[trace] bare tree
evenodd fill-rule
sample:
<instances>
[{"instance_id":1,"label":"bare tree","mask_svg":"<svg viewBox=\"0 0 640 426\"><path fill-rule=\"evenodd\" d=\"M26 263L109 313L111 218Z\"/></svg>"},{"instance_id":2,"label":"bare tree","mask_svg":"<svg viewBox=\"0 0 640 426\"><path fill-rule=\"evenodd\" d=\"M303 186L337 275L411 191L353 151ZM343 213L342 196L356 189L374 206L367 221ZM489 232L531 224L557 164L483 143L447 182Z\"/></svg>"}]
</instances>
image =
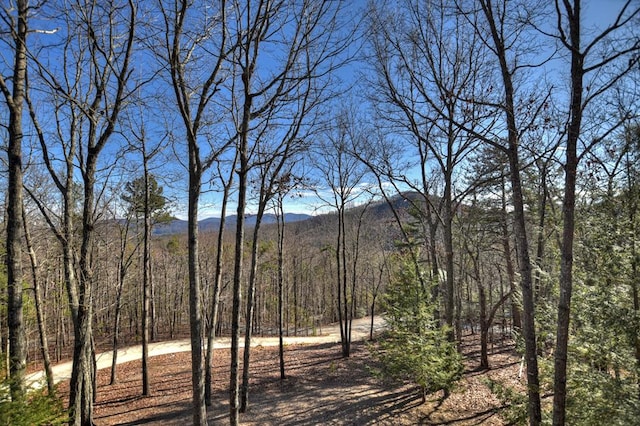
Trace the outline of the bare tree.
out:
<instances>
[{"instance_id":1,"label":"bare tree","mask_svg":"<svg viewBox=\"0 0 640 426\"><path fill-rule=\"evenodd\" d=\"M339 34L341 4L328 1L309 1L297 2L286 0L275 1L257 0L246 2L235 1L233 5L238 48L233 57L233 65L237 71L233 89L234 123L238 133L236 144L238 156L238 169L237 216L232 309L230 395L230 422L234 425L238 424L239 402L239 354L238 350L241 290L243 280L245 215L250 176L251 171L265 162L279 163L296 139L305 118L326 95L326 78L335 67L347 45L344 34ZM265 137L272 128L280 129L285 136L277 136L275 146L265 146ZM249 288L247 309L253 304L251 287ZM278 175L272 169L267 175L270 179ZM251 323L250 311L246 322ZM265 51L271 52L268 59ZM249 365L243 365L246 371Z\"/></svg>"},{"instance_id":2,"label":"bare tree","mask_svg":"<svg viewBox=\"0 0 640 426\"><path fill-rule=\"evenodd\" d=\"M487 49L494 62L488 60L482 64L488 83L477 88L472 98L465 98L468 102L488 109L486 117L492 120L483 123L479 128L471 128L462 123L457 124L480 140L503 152L508 160L514 219L514 226L519 264L523 305L522 325L527 369L529 422L533 425L539 425L542 420L534 312L533 283L521 177L521 140L526 132L540 116L550 96L549 91L541 96L528 93L517 86L527 70L542 66L547 58L537 58L533 52L539 52L541 43L532 36L532 28L522 23L521 15L541 20L548 14L543 3L536 6L525 1L508 7L505 1L481 0L477 3L457 0L454 9L456 14L465 17L464 21L478 36L482 42L480 46ZM493 84L501 88L494 91ZM512 13L516 9L520 13Z\"/></svg>"},{"instance_id":3,"label":"bare tree","mask_svg":"<svg viewBox=\"0 0 640 426\"><path fill-rule=\"evenodd\" d=\"M211 297L212 301L207 324L207 342L205 358L205 401L207 406L212 405L212 376L211 372L216 329L218 324L218 314L222 287L223 267L224 239L226 224L226 216L228 203L235 173L235 167L237 160L236 155L230 168L229 175L225 182L222 171L218 172L223 190L223 194L221 206L220 219L216 244L215 274Z\"/></svg>"},{"instance_id":4,"label":"bare tree","mask_svg":"<svg viewBox=\"0 0 640 426\"><path fill-rule=\"evenodd\" d=\"M278 286L278 311L277 316L278 330L280 378L282 380L286 379L285 368L284 345L283 337L284 338L283 322L284 316L283 308L284 300L284 257L285 225L284 198L288 189L287 183L283 183L275 194L274 207L276 213L277 227L277 252L278 274L277 278Z\"/></svg>"},{"instance_id":5,"label":"bare tree","mask_svg":"<svg viewBox=\"0 0 640 426\"><path fill-rule=\"evenodd\" d=\"M507 127L507 142L506 153L509 164L512 195L515 217L514 223L515 227L517 251L519 258L523 304L523 315L522 319L523 331L526 349L528 395L529 401L528 408L530 425L537 425L541 423L540 389L538 373L536 338L535 329L531 264L529 254L529 248L520 175L519 128L516 119L516 98L514 84L514 70L518 69L508 62L509 49L513 42L507 37L502 29L508 21L504 9L499 5L494 5L489 1L481 1L481 14L488 25L489 31L487 43L494 52L499 65L501 80L504 91L504 101L502 109Z\"/></svg>"},{"instance_id":6,"label":"bare tree","mask_svg":"<svg viewBox=\"0 0 640 426\"><path fill-rule=\"evenodd\" d=\"M93 287L92 250L96 218L95 209L100 193L96 194L96 176L99 156L115 131L117 120L127 94L127 85L130 74L130 62L133 46L136 12L133 2L129 2L124 8L120 7L104 11L108 14L117 15L128 12L128 16L118 16L124 19L124 44L114 43L112 28L99 28L95 27L99 12L94 16L88 15L83 29L87 31L92 45L88 47L98 65L96 71L100 77L96 83L91 101L86 105L89 109L82 111L88 122L88 133L86 141L86 153L81 165L83 180L82 241L80 249L79 266L80 275L79 286L79 299L74 356L74 367L71 381L72 397L72 424L88 424L93 422L94 382L94 355L92 331L93 299ZM113 98L107 103L103 103L106 99Z\"/></svg>"},{"instance_id":7,"label":"bare tree","mask_svg":"<svg viewBox=\"0 0 640 426\"><path fill-rule=\"evenodd\" d=\"M318 183L319 187L329 189L326 194L320 190L317 191L319 198L336 210L336 225L335 244L331 249L335 257L335 275L337 295L337 309L340 325L342 357L349 357L351 348L351 327L353 316L352 306L350 302L355 296L349 286L348 256L349 250L347 243L347 217L346 210L358 200L362 200L363 190L362 185L366 185L364 178L367 170L362 162L352 153L359 152L365 143L364 135L355 128L356 124L355 116L347 112L342 112L337 119L337 125L327 133L314 149L314 158L315 166L319 171L322 180Z\"/></svg>"},{"instance_id":8,"label":"bare tree","mask_svg":"<svg viewBox=\"0 0 640 426\"><path fill-rule=\"evenodd\" d=\"M112 360L110 380L110 384L114 385L117 381L117 364L119 340L121 316L122 316L122 299L127 274L129 269L133 262L135 255L140 244L140 239L137 238L132 249L130 242L133 211L128 210L123 224L118 224L119 243L119 247L117 259L117 285L114 316L113 320L112 353ZM114 221L118 217L114 214Z\"/></svg>"},{"instance_id":9,"label":"bare tree","mask_svg":"<svg viewBox=\"0 0 640 426\"><path fill-rule=\"evenodd\" d=\"M104 194L105 186L98 186L98 177L107 178L99 173L110 168L100 163L101 156L116 132L119 115L130 92L129 84L131 61L136 22L136 8L133 2L112 3L103 7L89 2L79 1L61 10L56 8L59 4L52 4L49 12L62 18L65 28L51 48L50 56L37 62L37 73L40 82L56 106L53 110L58 119L56 132L52 136L41 127L33 100L27 99L30 113L39 141L43 161L63 200L61 227L57 223L56 212L39 200L34 191L29 192L64 248L65 276L74 326L74 361L71 382L70 409L71 423L75 425L92 423L95 392L95 376L92 321L93 317L93 291L94 287L93 254L95 227L98 217L97 207ZM81 222L80 233L81 241L77 265L73 253L73 214L78 213L76 206L80 208ZM57 163L58 150L53 148L55 139L60 145L64 165L61 175ZM82 186L80 192L74 180L76 169L80 171ZM51 65L53 55L58 62L62 58L62 65ZM76 266L79 273L77 280L74 273Z\"/></svg>"},{"instance_id":10,"label":"bare tree","mask_svg":"<svg viewBox=\"0 0 640 426\"><path fill-rule=\"evenodd\" d=\"M564 425L566 421L566 402L567 358L571 301L573 280L573 251L575 227L575 211L577 168L580 161L595 145L617 128L627 119L629 112L619 114L623 118L614 122L590 123L600 128L595 132L591 126L585 133L583 121L595 99L601 99L625 78L640 61L640 41L637 30L640 19L640 7L630 0L623 4L614 21L599 33L594 34L587 43L583 43L584 32L581 27L583 18L581 0L557 0L555 4L557 13L557 32L554 36L568 52L570 60L570 101L568 105L564 168L565 172L564 195L562 211L563 224L561 252L560 291L555 353L553 425ZM590 136L587 142L583 137L583 132Z\"/></svg>"},{"instance_id":11,"label":"bare tree","mask_svg":"<svg viewBox=\"0 0 640 426\"><path fill-rule=\"evenodd\" d=\"M26 373L26 339L23 308L22 238L23 234L23 172L22 168L23 112L27 74L27 44L29 5L28 0L18 0L13 8L9 5L3 6L0 17L7 27L6 31L11 35L8 42L13 62L10 67L11 76L7 78L0 73L0 87L9 110L8 143L8 185L6 255L8 287L7 298L7 323L9 331L9 367L11 398L17 400L23 397L25 390L24 378Z\"/></svg>"},{"instance_id":12,"label":"bare tree","mask_svg":"<svg viewBox=\"0 0 640 426\"><path fill-rule=\"evenodd\" d=\"M163 194L163 188L159 185L157 180L150 170L152 160L164 147L162 140L154 145L149 143L143 114L141 114L140 130L134 130L135 125L131 125L131 132L133 137L132 148L140 152L142 159L142 176L128 182L125 186L126 193L121 197L129 204L129 209L133 211L137 220L142 215L143 268L142 297L142 395L147 396L151 394L151 387L148 368L149 348L149 343L151 339L151 304L153 284L152 278L151 241L153 226L168 219L166 208L167 201Z\"/></svg>"},{"instance_id":13,"label":"bare tree","mask_svg":"<svg viewBox=\"0 0 640 426\"><path fill-rule=\"evenodd\" d=\"M495 303L491 303L492 290L491 283L491 278L488 265L494 264L497 269L501 268L500 263L489 258L490 253L499 251L494 249L504 244L503 227L503 210L492 208L489 202L479 202L475 196L473 202L466 208L459 221L462 228L460 238L464 253L463 267L466 274L472 278L476 283L478 291L480 332L480 341L481 347L479 369L489 369L488 344L489 333L498 310L511 295L513 288L506 292L502 293L500 299ZM505 263L508 275L509 260L505 259Z\"/></svg>"},{"instance_id":14,"label":"bare tree","mask_svg":"<svg viewBox=\"0 0 640 426\"><path fill-rule=\"evenodd\" d=\"M292 174L283 172L283 168L290 162L295 160L296 151L305 145L298 146L300 141L296 131L284 140L280 146L267 151L270 158L258 158L258 165L258 209L252 234L251 257L251 262L246 305L243 363L243 370L240 400L240 412L245 412L248 405L249 383L249 372L252 328L255 306L255 295L259 258L258 260L260 230L264 214L271 200L277 196L282 183L290 179ZM295 123L295 127L299 128L299 124Z\"/></svg>"},{"instance_id":15,"label":"bare tree","mask_svg":"<svg viewBox=\"0 0 640 426\"><path fill-rule=\"evenodd\" d=\"M372 41L372 65L375 71L372 81L372 93L380 119L388 131L403 136L402 143L413 148L416 160L412 161L412 169L417 168L420 178L412 178L400 171L395 172L394 179L422 194L423 206L415 205L415 211L427 222L433 275L438 278L439 270L435 250L437 227L441 224L444 250L444 294L445 321L451 329L450 336L453 340L455 279L453 236L453 218L456 208L468 191L454 188L454 183L460 183L460 169L466 163L468 155L478 143L477 139L464 131L462 127L475 127L477 122L483 118L482 109L463 100L471 97L481 77L480 72L484 59L482 49L478 49L479 36L462 25L464 18L449 13L447 2L439 1L423 2L408 0L403 9L402 19L375 9L371 15ZM441 195L433 183L435 175L442 184Z\"/></svg>"},{"instance_id":16,"label":"bare tree","mask_svg":"<svg viewBox=\"0 0 640 426\"><path fill-rule=\"evenodd\" d=\"M188 228L190 329L192 352L193 425L207 425L206 413L202 342L203 336L203 295L199 257L198 232L198 212L203 175L228 147L228 139L206 134L209 126L215 122L215 114L221 112L215 110L214 99L218 96L226 75L223 65L231 49L228 42L227 1L221 0L211 5L206 2L192 2L184 0L158 2L162 18L162 31L161 50L156 50L158 58L168 68L170 81L181 121L183 125L188 155L187 169L189 174L188 191Z\"/></svg>"},{"instance_id":17,"label":"bare tree","mask_svg":"<svg viewBox=\"0 0 640 426\"><path fill-rule=\"evenodd\" d=\"M23 219L25 243L29 257L31 266L31 274L33 289L33 294L36 313L36 318L40 343L40 349L43 360L47 385L47 389L51 395L54 391L54 385L52 367L50 358L47 331L46 320L42 297L41 279L39 275L39 264L31 235L30 228L27 220L26 209L23 207L22 213Z\"/></svg>"}]
</instances>

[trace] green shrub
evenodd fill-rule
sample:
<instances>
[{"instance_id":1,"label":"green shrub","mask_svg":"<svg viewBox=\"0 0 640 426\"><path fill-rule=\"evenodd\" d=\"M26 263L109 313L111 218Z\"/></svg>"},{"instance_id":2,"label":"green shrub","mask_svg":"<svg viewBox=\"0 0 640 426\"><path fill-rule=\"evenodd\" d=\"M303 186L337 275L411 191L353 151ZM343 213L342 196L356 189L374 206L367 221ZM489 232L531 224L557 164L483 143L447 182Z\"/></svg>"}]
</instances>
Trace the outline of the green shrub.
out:
<instances>
[{"instance_id":1,"label":"green shrub","mask_svg":"<svg viewBox=\"0 0 640 426\"><path fill-rule=\"evenodd\" d=\"M528 402L527 395L519 392L497 381L487 378L483 382L506 408L500 411L501 417L511 425L526 425L528 421Z\"/></svg>"},{"instance_id":2,"label":"green shrub","mask_svg":"<svg viewBox=\"0 0 640 426\"><path fill-rule=\"evenodd\" d=\"M58 425L63 424L68 421L67 413L64 409L62 402L55 393L51 396L46 390L46 386L41 387L40 389L29 391L23 400L11 401L9 391L9 386L6 380L0 384L0 426Z\"/></svg>"},{"instance_id":3,"label":"green shrub","mask_svg":"<svg viewBox=\"0 0 640 426\"><path fill-rule=\"evenodd\" d=\"M448 329L440 325L438 320L434 318L435 305L431 299L429 287L424 288L416 276L414 268L410 265L405 265L397 274L392 283L388 286L383 298L383 306L386 311L387 329L372 352L381 365L379 373L388 378L411 381L421 387L423 402L428 393L444 390L448 392L461 376L463 368L462 359L454 343L447 340Z\"/></svg>"}]
</instances>

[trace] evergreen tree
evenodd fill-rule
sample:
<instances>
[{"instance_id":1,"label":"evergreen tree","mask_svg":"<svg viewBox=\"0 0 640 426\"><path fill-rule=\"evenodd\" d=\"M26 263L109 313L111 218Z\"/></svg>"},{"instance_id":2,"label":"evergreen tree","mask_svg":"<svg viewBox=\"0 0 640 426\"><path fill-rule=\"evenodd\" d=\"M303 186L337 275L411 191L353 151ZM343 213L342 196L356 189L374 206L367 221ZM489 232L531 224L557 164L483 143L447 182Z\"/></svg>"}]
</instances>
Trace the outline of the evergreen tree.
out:
<instances>
[{"instance_id":1,"label":"evergreen tree","mask_svg":"<svg viewBox=\"0 0 640 426\"><path fill-rule=\"evenodd\" d=\"M157 181L154 175L150 174L148 178L149 184L149 208L152 218L153 224L167 222L172 219L168 210L168 200L163 194L163 187ZM125 192L121 197L127 204L136 217L142 217L145 210L145 180L143 175L125 184Z\"/></svg>"},{"instance_id":2,"label":"evergreen tree","mask_svg":"<svg viewBox=\"0 0 640 426\"><path fill-rule=\"evenodd\" d=\"M431 297L431 289L422 287L413 266L406 261L388 286L383 298L383 306L386 311L387 329L374 353L382 365L380 373L388 378L413 381L421 388L423 403L428 393L444 390L446 395L460 377L463 369L461 356L458 352L455 343L448 340L448 328L440 325L438 320L433 317L436 306Z\"/></svg>"},{"instance_id":3,"label":"evergreen tree","mask_svg":"<svg viewBox=\"0 0 640 426\"><path fill-rule=\"evenodd\" d=\"M571 320L567 382L567 424L594 425L607 418L607 424L616 425L636 424L640 414L640 401L638 393L639 375L637 353L637 340L639 325L637 294L637 241L639 193L638 188L638 138L632 129L626 133L622 146L613 145L601 156L599 168L591 168L592 202L580 207L581 219L578 223L579 244L576 253L576 277L579 284L574 290L574 309Z\"/></svg>"}]
</instances>

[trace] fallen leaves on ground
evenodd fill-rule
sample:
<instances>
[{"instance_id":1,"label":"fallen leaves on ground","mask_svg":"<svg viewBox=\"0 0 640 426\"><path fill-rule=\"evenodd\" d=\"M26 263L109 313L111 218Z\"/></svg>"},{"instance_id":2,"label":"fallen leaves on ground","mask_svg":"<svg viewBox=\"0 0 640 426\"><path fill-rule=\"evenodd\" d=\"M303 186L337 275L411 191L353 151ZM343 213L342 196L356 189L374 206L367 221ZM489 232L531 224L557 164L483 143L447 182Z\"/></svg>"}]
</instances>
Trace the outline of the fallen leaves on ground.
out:
<instances>
[{"instance_id":1,"label":"fallen leaves on ground","mask_svg":"<svg viewBox=\"0 0 640 426\"><path fill-rule=\"evenodd\" d=\"M498 342L490 356L491 370L477 371L479 352L477 336L469 335L462 341L466 368L464 376L449 397L442 401L442 394L431 395L424 405L416 388L409 384L389 383L372 375L369 368L375 364L365 343L354 343L350 358L341 358L339 344L305 345L285 346L286 379L280 381L278 347L256 347L251 350L249 409L239 417L242 425L416 425L503 425L507 423L498 415L505 408L484 383L490 378L523 393L523 378L518 378L520 357L516 354L510 341ZM98 389L94 420L97 425L191 425L191 354L187 352L158 356L149 359L152 395L142 397L141 361L122 364L117 367L118 383L109 385L110 369L98 371ZM229 349L215 351L213 371L212 406L208 408L209 424L228 424L229 408ZM61 395L68 395L68 382L60 385Z\"/></svg>"}]
</instances>

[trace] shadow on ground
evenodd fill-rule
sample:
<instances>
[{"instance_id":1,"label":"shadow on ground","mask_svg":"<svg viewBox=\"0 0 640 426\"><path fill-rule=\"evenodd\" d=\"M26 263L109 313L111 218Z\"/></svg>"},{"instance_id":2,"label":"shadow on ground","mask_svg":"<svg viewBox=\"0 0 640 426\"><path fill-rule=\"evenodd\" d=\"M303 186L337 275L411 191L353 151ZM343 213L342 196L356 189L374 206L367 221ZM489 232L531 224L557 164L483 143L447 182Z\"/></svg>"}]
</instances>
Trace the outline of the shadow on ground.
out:
<instances>
[{"instance_id":1,"label":"shadow on ground","mask_svg":"<svg viewBox=\"0 0 640 426\"><path fill-rule=\"evenodd\" d=\"M239 416L242 425L411 425L415 424L432 425L503 425L497 414L504 407L498 402L487 397L487 390L479 388L484 394L478 394L479 373L468 366L460 388L448 400L440 401L436 395L423 405L417 390L410 385L389 384L373 377L368 368L373 363L365 343L353 343L352 357L341 358L339 344L293 345L286 347L287 378L282 382L279 377L277 348L255 348L252 352L251 380L248 411ZM127 375L126 389L117 390L106 386L98 392L104 394L96 406L96 424L104 425L187 425L192 423L190 353L152 358L155 366L152 382L155 387L154 396L146 398L135 397L135 378ZM222 350L216 356L222 365L215 366L213 374L215 378L213 396L214 405L208 408L209 425L229 424L228 392L229 374L229 351ZM518 369L513 357L496 362L492 372L499 372L503 369ZM133 372L137 363L130 363ZM471 405L468 399L477 400Z\"/></svg>"}]
</instances>

